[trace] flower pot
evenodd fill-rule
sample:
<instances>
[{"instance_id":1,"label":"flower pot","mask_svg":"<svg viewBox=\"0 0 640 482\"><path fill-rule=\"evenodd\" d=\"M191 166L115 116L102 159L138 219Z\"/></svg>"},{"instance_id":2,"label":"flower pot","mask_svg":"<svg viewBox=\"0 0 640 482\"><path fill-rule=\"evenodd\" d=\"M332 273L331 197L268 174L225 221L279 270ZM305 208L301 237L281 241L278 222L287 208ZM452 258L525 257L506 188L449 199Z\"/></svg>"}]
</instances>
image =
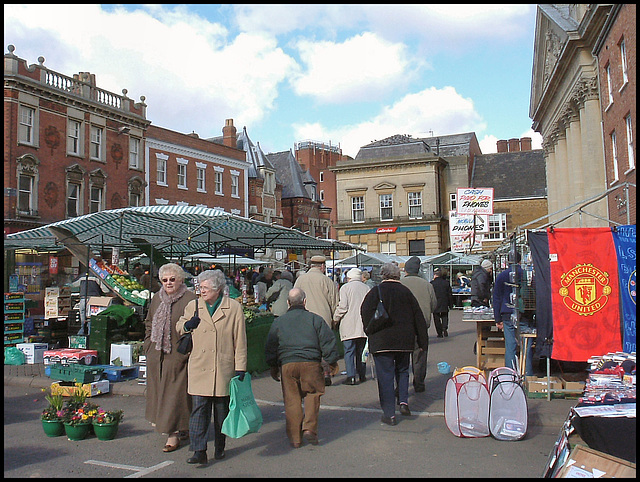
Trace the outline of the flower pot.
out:
<instances>
[{"instance_id":1,"label":"flower pot","mask_svg":"<svg viewBox=\"0 0 640 482\"><path fill-rule=\"evenodd\" d=\"M93 429L95 434L99 440L111 440L115 438L117 434L119 423L117 422L110 423L93 423Z\"/></svg>"},{"instance_id":2,"label":"flower pot","mask_svg":"<svg viewBox=\"0 0 640 482\"><path fill-rule=\"evenodd\" d=\"M72 425L65 422L64 426L66 434L68 439L74 441L79 441L85 439L88 434L91 427L91 423L83 423Z\"/></svg>"},{"instance_id":3,"label":"flower pot","mask_svg":"<svg viewBox=\"0 0 640 482\"><path fill-rule=\"evenodd\" d=\"M55 437L63 435L65 433L64 424L61 420L42 420L42 424L45 434L49 437Z\"/></svg>"}]
</instances>

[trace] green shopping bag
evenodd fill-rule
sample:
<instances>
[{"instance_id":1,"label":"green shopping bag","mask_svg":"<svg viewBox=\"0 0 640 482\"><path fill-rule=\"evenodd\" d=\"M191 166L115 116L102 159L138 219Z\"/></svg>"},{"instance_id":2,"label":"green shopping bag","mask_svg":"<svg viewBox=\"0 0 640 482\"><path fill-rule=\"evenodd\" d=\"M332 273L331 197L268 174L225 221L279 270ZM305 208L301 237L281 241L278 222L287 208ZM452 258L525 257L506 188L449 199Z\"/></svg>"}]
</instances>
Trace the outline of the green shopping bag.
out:
<instances>
[{"instance_id":1,"label":"green shopping bag","mask_svg":"<svg viewBox=\"0 0 640 482\"><path fill-rule=\"evenodd\" d=\"M251 433L256 433L261 427L263 420L260 410L253 395L251 385L251 377L249 373L246 373L242 382L237 375L231 379L229 388L230 392L230 400L229 413L223 422L222 429L222 433L233 438L239 438Z\"/></svg>"}]
</instances>

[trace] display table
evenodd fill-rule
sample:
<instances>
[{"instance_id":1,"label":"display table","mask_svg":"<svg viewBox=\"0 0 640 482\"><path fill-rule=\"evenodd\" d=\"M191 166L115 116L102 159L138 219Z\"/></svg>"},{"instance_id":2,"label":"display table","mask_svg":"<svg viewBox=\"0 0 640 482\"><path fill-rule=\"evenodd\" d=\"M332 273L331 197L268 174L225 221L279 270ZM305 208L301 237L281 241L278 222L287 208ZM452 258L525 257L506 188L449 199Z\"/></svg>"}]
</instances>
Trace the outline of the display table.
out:
<instances>
[{"instance_id":1,"label":"display table","mask_svg":"<svg viewBox=\"0 0 640 482\"><path fill-rule=\"evenodd\" d=\"M498 330L493 319L477 319L463 318L462 322L471 322L476 323L477 339L476 356L477 354L477 367L482 370L491 370L505 365L505 348L504 335L502 331Z\"/></svg>"}]
</instances>

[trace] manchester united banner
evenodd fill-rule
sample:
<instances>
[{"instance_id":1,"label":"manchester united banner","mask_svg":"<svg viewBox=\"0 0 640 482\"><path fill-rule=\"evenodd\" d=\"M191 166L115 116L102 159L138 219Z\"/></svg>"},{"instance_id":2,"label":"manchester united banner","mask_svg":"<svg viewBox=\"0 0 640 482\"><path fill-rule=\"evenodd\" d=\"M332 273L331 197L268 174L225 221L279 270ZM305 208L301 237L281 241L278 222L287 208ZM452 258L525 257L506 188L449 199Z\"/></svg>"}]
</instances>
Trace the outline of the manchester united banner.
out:
<instances>
[{"instance_id":1,"label":"manchester united banner","mask_svg":"<svg viewBox=\"0 0 640 482\"><path fill-rule=\"evenodd\" d=\"M618 269L616 254L611 228L549 228L548 232L553 320L553 340L552 359L569 361L586 361L590 356L620 350L622 346L620 323Z\"/></svg>"}]
</instances>

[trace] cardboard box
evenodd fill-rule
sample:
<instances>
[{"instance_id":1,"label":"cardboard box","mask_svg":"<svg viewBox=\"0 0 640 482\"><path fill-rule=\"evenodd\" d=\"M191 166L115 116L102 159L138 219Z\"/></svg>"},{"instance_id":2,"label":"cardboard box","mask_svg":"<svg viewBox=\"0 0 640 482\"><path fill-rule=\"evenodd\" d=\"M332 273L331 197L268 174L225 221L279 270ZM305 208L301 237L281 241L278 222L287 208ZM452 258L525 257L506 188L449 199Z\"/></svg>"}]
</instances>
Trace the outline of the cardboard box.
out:
<instances>
[{"instance_id":1,"label":"cardboard box","mask_svg":"<svg viewBox=\"0 0 640 482\"><path fill-rule=\"evenodd\" d=\"M565 390L571 390L578 393L582 393L584 391L586 383L583 381L572 381L566 380L562 378L563 385Z\"/></svg>"},{"instance_id":2,"label":"cardboard box","mask_svg":"<svg viewBox=\"0 0 640 482\"><path fill-rule=\"evenodd\" d=\"M45 352L48 348L48 343L19 343L15 346L25 354L25 364L39 364L44 362L43 358Z\"/></svg>"},{"instance_id":3,"label":"cardboard box","mask_svg":"<svg viewBox=\"0 0 640 482\"><path fill-rule=\"evenodd\" d=\"M89 297L88 300L89 311L89 315L92 316L96 315L105 310L112 303L113 299L112 297L105 296L103 297Z\"/></svg>"},{"instance_id":4,"label":"cardboard box","mask_svg":"<svg viewBox=\"0 0 640 482\"><path fill-rule=\"evenodd\" d=\"M594 478L598 477L613 478L636 478L636 469L635 464L619 458L592 449L582 445L576 445L567 459L557 477L564 478Z\"/></svg>"},{"instance_id":5,"label":"cardboard box","mask_svg":"<svg viewBox=\"0 0 640 482\"><path fill-rule=\"evenodd\" d=\"M133 357L133 352L134 346L127 344L111 344L110 353L109 364L119 366L132 367L134 362ZM118 358L121 363L116 362Z\"/></svg>"},{"instance_id":6,"label":"cardboard box","mask_svg":"<svg viewBox=\"0 0 640 482\"><path fill-rule=\"evenodd\" d=\"M547 393L547 388L548 382L546 377L527 376L526 378L527 388L529 392L540 393ZM550 386L551 390L558 389L563 389L563 385L561 380L557 377L550 377Z\"/></svg>"},{"instance_id":7,"label":"cardboard box","mask_svg":"<svg viewBox=\"0 0 640 482\"><path fill-rule=\"evenodd\" d=\"M52 365L58 363L65 365L73 363L79 363L87 365L95 365L98 361L98 354L97 350L77 349L69 349L48 350L43 353L43 360L45 365Z\"/></svg>"},{"instance_id":8,"label":"cardboard box","mask_svg":"<svg viewBox=\"0 0 640 482\"><path fill-rule=\"evenodd\" d=\"M101 380L83 384L81 386L77 386L74 382L56 381L51 384L51 393L54 395L72 396L76 391L81 390L88 397L93 397L101 394L108 393L110 389L109 380Z\"/></svg>"}]
</instances>

